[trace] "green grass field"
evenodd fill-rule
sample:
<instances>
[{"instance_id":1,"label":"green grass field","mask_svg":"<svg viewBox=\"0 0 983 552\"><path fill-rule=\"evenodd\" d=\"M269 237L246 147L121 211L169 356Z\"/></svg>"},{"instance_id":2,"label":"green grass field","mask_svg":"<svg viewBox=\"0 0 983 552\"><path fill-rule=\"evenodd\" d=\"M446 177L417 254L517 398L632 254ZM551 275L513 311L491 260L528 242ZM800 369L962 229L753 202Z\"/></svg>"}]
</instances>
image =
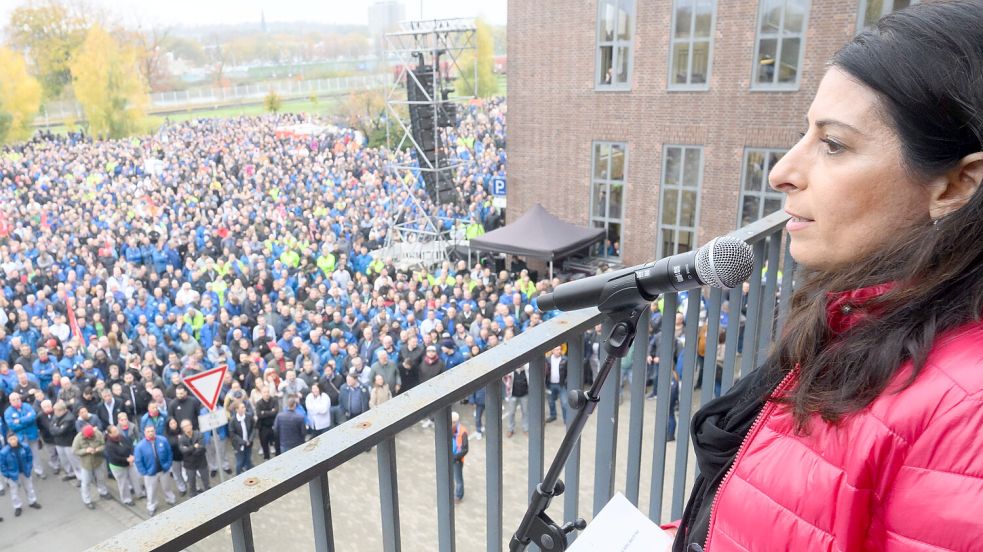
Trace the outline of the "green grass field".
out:
<instances>
[{"instance_id":1,"label":"green grass field","mask_svg":"<svg viewBox=\"0 0 983 552\"><path fill-rule=\"evenodd\" d=\"M198 109L160 114L150 114L148 128L155 129L164 123L166 118L172 122L179 122L202 118L229 118L233 117L262 115L267 113L262 102L250 105L225 106L217 108ZM283 100L280 112L287 113L308 113L331 116L336 114L343 98L338 96L320 98L316 103L306 99ZM498 95L507 95L507 79L505 75L498 75ZM67 134L67 129L63 124L50 126L49 130L56 134Z\"/></svg>"},{"instance_id":2,"label":"green grass field","mask_svg":"<svg viewBox=\"0 0 983 552\"><path fill-rule=\"evenodd\" d=\"M261 115L267 113L262 103L252 105L232 106L225 106L215 109L196 109L191 111L170 113L165 116L173 122L177 122L200 118L225 118L241 116ZM292 100L285 100L281 105L281 113L312 113L324 115L330 115L335 113L340 101L337 97L320 98L316 103L308 99ZM157 114L153 116L163 120L165 115Z\"/></svg>"}]
</instances>

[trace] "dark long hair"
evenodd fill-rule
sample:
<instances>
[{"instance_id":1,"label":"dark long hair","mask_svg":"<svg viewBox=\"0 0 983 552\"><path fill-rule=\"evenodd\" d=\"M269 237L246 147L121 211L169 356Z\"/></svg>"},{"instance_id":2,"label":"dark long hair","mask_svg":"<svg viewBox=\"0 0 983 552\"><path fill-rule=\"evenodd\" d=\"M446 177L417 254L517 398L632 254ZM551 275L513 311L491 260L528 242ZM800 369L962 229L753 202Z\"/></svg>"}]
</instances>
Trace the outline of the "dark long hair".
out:
<instances>
[{"instance_id":1,"label":"dark long hair","mask_svg":"<svg viewBox=\"0 0 983 552\"><path fill-rule=\"evenodd\" d=\"M983 307L983 193L979 189L966 204L934 224L918 223L864 260L834 271L805 273L803 283L795 293L785 330L764 368L776 381L799 365L797 385L778 400L792 408L799 431L805 431L809 417L817 414L833 424L871 404L882 393L899 391L915 381L938 335L980 318ZM859 34L835 55L831 64L878 93L879 111L899 136L906 171L922 179L937 177L956 167L964 157L983 149L983 1L969 0L920 4L883 17L874 29ZM826 312L830 294L890 282L897 284L889 292L859 307L873 314L849 331L837 336L828 328ZM911 359L914 370L896 386L891 383L901 365Z\"/></svg>"}]
</instances>

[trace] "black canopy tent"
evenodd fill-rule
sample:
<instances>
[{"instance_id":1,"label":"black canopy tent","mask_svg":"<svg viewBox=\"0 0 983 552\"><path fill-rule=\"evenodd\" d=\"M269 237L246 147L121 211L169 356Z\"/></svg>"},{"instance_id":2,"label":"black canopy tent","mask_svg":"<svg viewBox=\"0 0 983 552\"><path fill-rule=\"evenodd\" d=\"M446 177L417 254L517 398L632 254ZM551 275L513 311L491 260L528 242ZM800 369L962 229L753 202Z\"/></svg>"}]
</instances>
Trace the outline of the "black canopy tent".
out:
<instances>
[{"instance_id":1,"label":"black canopy tent","mask_svg":"<svg viewBox=\"0 0 983 552\"><path fill-rule=\"evenodd\" d=\"M513 223L470 240L470 248L474 249L543 259L549 262L551 279L553 270L553 261L598 242L604 240L604 229L584 227L564 222L547 211L542 205L537 203Z\"/></svg>"}]
</instances>

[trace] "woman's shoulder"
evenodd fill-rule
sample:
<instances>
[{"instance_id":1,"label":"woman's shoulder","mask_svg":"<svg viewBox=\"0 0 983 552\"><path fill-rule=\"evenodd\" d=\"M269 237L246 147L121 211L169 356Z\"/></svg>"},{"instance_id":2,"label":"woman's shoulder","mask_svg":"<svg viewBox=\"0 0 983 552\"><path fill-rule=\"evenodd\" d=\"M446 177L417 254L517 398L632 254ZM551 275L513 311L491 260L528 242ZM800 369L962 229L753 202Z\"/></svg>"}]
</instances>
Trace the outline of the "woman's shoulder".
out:
<instances>
[{"instance_id":1,"label":"woman's shoulder","mask_svg":"<svg viewBox=\"0 0 983 552\"><path fill-rule=\"evenodd\" d=\"M928 355L924 368L908 386L913 363L908 362L902 367L891 386L871 405L869 412L877 418L899 438L910 444L917 440L930 426L957 410L983 402L983 322L972 322L940 336Z\"/></svg>"},{"instance_id":2,"label":"woman's shoulder","mask_svg":"<svg viewBox=\"0 0 983 552\"><path fill-rule=\"evenodd\" d=\"M930 353L926 363L925 373L937 372L950 382L955 388L965 393L969 397L979 397L983 392L983 321L975 321L940 336Z\"/></svg>"}]
</instances>

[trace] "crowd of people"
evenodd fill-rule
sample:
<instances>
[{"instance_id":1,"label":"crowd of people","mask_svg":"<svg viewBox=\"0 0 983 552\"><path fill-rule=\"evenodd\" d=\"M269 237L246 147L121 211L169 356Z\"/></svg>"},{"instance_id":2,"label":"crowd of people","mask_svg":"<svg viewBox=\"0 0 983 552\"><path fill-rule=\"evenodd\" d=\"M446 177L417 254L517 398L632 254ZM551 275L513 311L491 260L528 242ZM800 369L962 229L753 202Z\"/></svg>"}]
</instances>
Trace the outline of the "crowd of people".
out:
<instances>
[{"instance_id":1,"label":"crowd of people","mask_svg":"<svg viewBox=\"0 0 983 552\"><path fill-rule=\"evenodd\" d=\"M32 480L56 474L78 486L84 506L95 509L94 492L110 498L109 479L115 479L120 502L131 505L145 497L148 513L156 513L161 496L168 503L209 488L218 472L247 471L256 457L269 459L543 321L529 303L548 284L480 265L446 262L432 270L401 267L379 254L395 224L411 228L425 214L447 230L485 231L503 223L488 191L491 179L505 175L506 104L497 99L469 104L447 136L447 153L463 163L456 174L461 201L436 206L419 174L391 168L411 163L415 153L368 147L356 132L331 127L312 135L277 136L279 128L311 120L308 116L286 115L170 123L152 136L123 140L94 140L81 133L47 136L0 149L0 430L7 440L0 454L4 493L10 493L15 515L40 506ZM228 367L217 407L230 421L215 432L199 431L199 415L208 412L183 384L184 378L223 364Z\"/></svg>"},{"instance_id":2,"label":"crowd of people","mask_svg":"<svg viewBox=\"0 0 983 552\"><path fill-rule=\"evenodd\" d=\"M411 162L413 153L367 147L356 133L341 128L310 136L278 136L277 129L305 120L295 115L196 121L167 125L155 135L131 140L101 141L74 132L65 137L46 136L0 151L0 430L7 442L0 452L1 492L9 492L17 517L26 506L40 508L32 479L55 474L79 487L83 505L95 509L94 492L109 499L108 479L115 479L118 501L130 505L145 498L147 511L208 489L220 472L239 473L380 404L551 317L536 310L535 298L559 281L535 281L525 269L513 274L480 263L446 262L430 270L402 266L379 253L394 225L413 226L423 212L448 230L485 231L503 223L487 192L492 178L505 175L505 104L501 99L470 105L448 137L449 152L463 163L458 175L461 203L435 206L419 174L395 172L391 166ZM227 367L217 407L229 421L214 432L199 430L199 416L209 412L183 384L185 378L219 366ZM521 368L503 378L507 437L514 435L519 409L527 432L528 370ZM567 421L565 350L552 351L546 373L551 422L557 419L557 401ZM469 433L455 420L453 444L457 500L463 499L463 462ZM587 333L586 382L597 371L600 328ZM483 437L484 391L471 396L475 440Z\"/></svg>"}]
</instances>

